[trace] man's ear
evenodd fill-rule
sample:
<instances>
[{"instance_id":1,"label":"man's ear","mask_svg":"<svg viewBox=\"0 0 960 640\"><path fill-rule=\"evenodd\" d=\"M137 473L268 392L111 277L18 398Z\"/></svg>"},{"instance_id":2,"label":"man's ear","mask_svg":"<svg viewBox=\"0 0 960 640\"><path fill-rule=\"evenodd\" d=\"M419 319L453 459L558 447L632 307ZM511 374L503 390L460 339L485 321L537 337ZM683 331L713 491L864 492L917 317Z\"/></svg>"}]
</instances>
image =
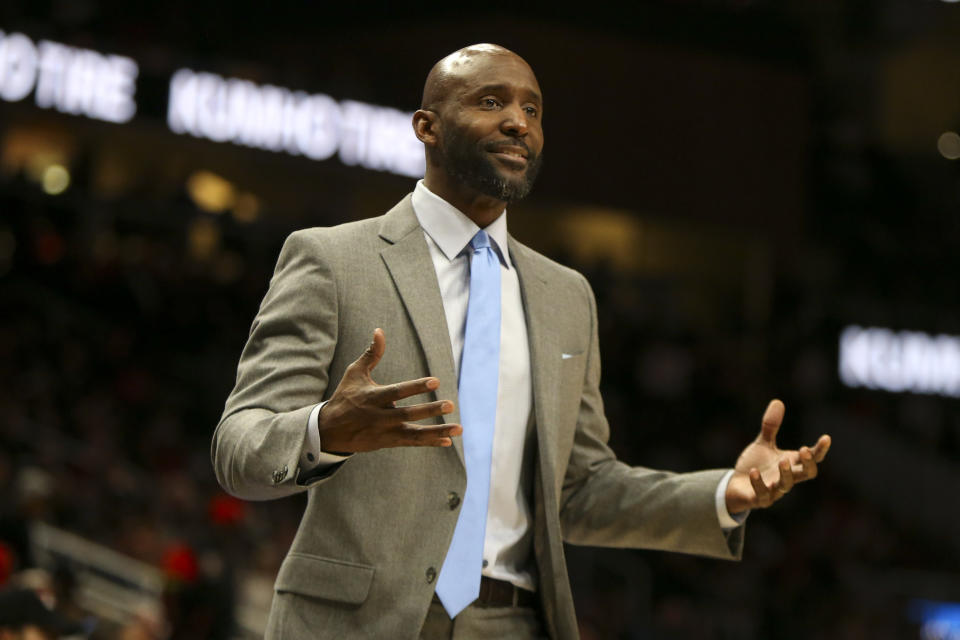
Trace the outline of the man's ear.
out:
<instances>
[{"instance_id":1,"label":"man's ear","mask_svg":"<svg viewBox=\"0 0 960 640\"><path fill-rule=\"evenodd\" d=\"M435 111L420 109L414 113L412 122L415 134L420 141L427 147L433 147L437 145L438 133L440 125L438 115Z\"/></svg>"}]
</instances>

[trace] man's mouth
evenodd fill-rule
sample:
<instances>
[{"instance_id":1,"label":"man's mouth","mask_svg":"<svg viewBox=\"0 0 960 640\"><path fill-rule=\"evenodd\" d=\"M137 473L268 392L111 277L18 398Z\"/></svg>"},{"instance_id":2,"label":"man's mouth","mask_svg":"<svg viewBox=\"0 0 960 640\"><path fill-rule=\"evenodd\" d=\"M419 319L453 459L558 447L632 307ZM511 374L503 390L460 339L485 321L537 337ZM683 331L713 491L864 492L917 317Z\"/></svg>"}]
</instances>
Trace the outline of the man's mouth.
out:
<instances>
[{"instance_id":1,"label":"man's mouth","mask_svg":"<svg viewBox=\"0 0 960 640\"><path fill-rule=\"evenodd\" d=\"M499 145L489 148L489 152L493 155L504 160L509 163L519 166L526 166L528 159L529 152L525 147L514 145Z\"/></svg>"}]
</instances>

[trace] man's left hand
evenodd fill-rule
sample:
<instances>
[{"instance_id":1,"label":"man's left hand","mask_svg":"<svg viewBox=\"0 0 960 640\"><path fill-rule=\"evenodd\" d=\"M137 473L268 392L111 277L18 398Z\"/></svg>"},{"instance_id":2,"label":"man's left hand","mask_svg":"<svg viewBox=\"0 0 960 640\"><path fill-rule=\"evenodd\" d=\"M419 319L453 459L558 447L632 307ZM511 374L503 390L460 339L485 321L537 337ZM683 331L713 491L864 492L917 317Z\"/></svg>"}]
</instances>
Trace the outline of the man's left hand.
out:
<instances>
[{"instance_id":1,"label":"man's left hand","mask_svg":"<svg viewBox=\"0 0 960 640\"><path fill-rule=\"evenodd\" d=\"M784 416L784 403L775 399L770 402L764 414L760 434L740 455L726 490L726 504L728 512L732 514L740 513L749 509L768 507L788 493L796 483L812 479L817 476L817 464L823 460L831 445L831 437L823 434L813 447L802 447L798 450L779 450L776 445L776 437Z\"/></svg>"}]
</instances>

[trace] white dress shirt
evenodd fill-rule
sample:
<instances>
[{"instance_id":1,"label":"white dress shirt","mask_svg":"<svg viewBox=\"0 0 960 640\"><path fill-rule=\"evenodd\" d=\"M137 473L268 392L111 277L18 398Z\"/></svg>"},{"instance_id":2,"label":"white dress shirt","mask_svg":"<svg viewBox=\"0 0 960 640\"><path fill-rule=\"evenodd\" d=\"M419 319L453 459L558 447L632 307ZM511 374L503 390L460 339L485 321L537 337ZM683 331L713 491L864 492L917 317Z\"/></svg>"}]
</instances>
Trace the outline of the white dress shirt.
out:
<instances>
[{"instance_id":1,"label":"white dress shirt","mask_svg":"<svg viewBox=\"0 0 960 640\"><path fill-rule=\"evenodd\" d=\"M482 575L509 581L526 589L535 590L535 573L528 567L531 558L532 520L528 491L532 484L521 480L525 459L532 453L531 436L532 385L528 338L518 276L510 258L507 240L507 215L505 211L485 229L501 261L501 317L499 374L491 472L491 482L484 547ZM464 341L469 294L470 239L481 229L464 214L432 192L420 180L413 194L412 205L424 232L436 272L447 321L455 369L458 376ZM533 467L531 457L526 467Z\"/></svg>"},{"instance_id":2,"label":"white dress shirt","mask_svg":"<svg viewBox=\"0 0 960 640\"><path fill-rule=\"evenodd\" d=\"M491 473L491 482L484 547L482 575L508 581L520 587L532 590L536 589L536 572L531 569L532 520L529 489L532 485L533 463L531 442L532 438L532 389L528 338L518 276L510 258L507 240L507 216L505 212L485 228L501 260L501 337L498 391ZM464 341L469 292L470 241L480 228L464 214L428 189L421 180L417 184L412 197L412 205L425 236L436 272L448 327L455 371L458 376ZM324 403L320 403L310 413L300 465L303 470L342 461L344 457L322 452L318 428L318 414ZM732 469L719 484L716 494L717 519L726 530L740 525L747 514L733 518L728 514L725 503L725 493Z\"/></svg>"}]
</instances>

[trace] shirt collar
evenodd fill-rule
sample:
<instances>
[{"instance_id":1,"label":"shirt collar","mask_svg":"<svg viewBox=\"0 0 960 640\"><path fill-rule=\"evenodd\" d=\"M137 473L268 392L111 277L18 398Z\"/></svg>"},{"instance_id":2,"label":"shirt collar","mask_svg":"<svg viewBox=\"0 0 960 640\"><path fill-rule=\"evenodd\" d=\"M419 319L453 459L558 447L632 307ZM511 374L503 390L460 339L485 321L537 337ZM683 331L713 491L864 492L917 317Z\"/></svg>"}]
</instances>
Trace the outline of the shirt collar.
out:
<instances>
[{"instance_id":1,"label":"shirt collar","mask_svg":"<svg viewBox=\"0 0 960 640\"><path fill-rule=\"evenodd\" d=\"M462 212L427 188L422 180L418 180L412 196L412 205L420 225L437 245L448 259L452 260L460 254L480 228ZM512 266L507 241L507 212L505 211L484 229L490 237L502 262L508 269Z\"/></svg>"}]
</instances>

